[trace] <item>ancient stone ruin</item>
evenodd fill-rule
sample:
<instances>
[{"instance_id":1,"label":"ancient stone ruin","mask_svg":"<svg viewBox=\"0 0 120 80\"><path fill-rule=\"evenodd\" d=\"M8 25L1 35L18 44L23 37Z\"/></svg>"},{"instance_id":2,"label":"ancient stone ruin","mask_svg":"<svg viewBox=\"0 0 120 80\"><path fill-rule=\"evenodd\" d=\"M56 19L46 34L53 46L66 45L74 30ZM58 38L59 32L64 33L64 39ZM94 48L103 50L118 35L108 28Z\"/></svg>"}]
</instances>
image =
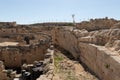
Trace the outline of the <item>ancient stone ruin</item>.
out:
<instances>
[{"instance_id":1,"label":"ancient stone ruin","mask_svg":"<svg viewBox=\"0 0 120 80\"><path fill-rule=\"evenodd\" d=\"M120 39L120 28L120 21L112 19L108 19L106 16L106 18L96 19L92 19L89 21L84 21L80 23L76 23L75 27L72 23L47 23L28 25L18 25L14 22L1 22L0 25L0 80L120 80Z\"/></svg>"}]
</instances>

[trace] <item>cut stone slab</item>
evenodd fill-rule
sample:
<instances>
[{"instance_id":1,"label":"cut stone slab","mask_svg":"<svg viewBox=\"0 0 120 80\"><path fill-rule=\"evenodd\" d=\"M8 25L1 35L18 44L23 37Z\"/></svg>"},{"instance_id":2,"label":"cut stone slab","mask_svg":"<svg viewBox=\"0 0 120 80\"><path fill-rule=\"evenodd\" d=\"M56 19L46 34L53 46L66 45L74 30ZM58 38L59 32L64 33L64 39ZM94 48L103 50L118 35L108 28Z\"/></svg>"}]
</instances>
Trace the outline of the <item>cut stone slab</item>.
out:
<instances>
[{"instance_id":1,"label":"cut stone slab","mask_svg":"<svg viewBox=\"0 0 120 80\"><path fill-rule=\"evenodd\" d=\"M2 42L1 44L0 42L0 46L3 46L1 47L6 46L16 46L20 43L16 42Z\"/></svg>"}]
</instances>

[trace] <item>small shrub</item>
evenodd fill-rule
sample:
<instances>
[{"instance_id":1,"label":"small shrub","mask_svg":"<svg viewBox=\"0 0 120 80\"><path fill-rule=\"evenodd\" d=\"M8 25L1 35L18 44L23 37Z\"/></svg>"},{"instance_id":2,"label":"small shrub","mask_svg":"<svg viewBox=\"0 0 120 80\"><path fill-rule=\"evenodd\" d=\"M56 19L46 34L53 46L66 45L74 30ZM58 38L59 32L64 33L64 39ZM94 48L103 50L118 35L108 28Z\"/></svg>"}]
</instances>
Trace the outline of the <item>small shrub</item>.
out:
<instances>
[{"instance_id":1,"label":"small shrub","mask_svg":"<svg viewBox=\"0 0 120 80\"><path fill-rule=\"evenodd\" d=\"M108 69L110 66L110 64L105 64L105 67Z\"/></svg>"}]
</instances>

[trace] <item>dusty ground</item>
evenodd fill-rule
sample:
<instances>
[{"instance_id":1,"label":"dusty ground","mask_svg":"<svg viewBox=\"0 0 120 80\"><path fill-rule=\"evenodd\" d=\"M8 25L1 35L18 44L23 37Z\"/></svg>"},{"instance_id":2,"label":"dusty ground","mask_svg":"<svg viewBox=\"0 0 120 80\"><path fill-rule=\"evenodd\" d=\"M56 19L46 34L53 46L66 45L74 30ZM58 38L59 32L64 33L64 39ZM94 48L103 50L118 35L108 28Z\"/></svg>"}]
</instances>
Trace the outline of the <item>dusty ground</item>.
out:
<instances>
[{"instance_id":1,"label":"dusty ground","mask_svg":"<svg viewBox=\"0 0 120 80\"><path fill-rule=\"evenodd\" d=\"M95 77L95 76L90 73L86 71L85 70L79 62L69 59L71 58L69 57L70 58L66 57L66 55L61 52L57 50L55 52L54 58L55 62L54 60L55 64L55 74L53 79L56 80L99 80L99 79Z\"/></svg>"}]
</instances>

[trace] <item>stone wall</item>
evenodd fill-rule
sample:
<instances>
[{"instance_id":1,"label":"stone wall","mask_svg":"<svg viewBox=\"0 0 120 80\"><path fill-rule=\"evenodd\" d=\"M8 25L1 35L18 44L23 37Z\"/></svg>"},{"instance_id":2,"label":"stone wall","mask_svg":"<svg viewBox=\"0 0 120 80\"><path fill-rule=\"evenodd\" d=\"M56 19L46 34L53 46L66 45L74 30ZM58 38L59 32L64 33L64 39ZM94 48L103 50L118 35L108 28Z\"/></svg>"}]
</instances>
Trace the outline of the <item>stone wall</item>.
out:
<instances>
[{"instance_id":1,"label":"stone wall","mask_svg":"<svg viewBox=\"0 0 120 80\"><path fill-rule=\"evenodd\" d=\"M101 80L119 80L120 78L119 73L120 75L119 67L120 69L120 56L116 55L112 55L115 53L110 51L107 49L107 48L99 46L93 44L79 43L79 47L81 52L80 55L80 60L86 64Z\"/></svg>"},{"instance_id":2,"label":"stone wall","mask_svg":"<svg viewBox=\"0 0 120 80\"><path fill-rule=\"evenodd\" d=\"M40 77L35 80L55 80L53 79L54 73L54 50L52 49L47 49L47 52L44 59L43 65L45 65L43 68L43 73L44 74L40 75Z\"/></svg>"},{"instance_id":3,"label":"stone wall","mask_svg":"<svg viewBox=\"0 0 120 80\"><path fill-rule=\"evenodd\" d=\"M53 31L53 40L54 44L59 45L61 47L62 47L71 53L75 58L80 60L83 63L92 71L102 80L119 80L120 78L120 70L119 72L120 68L120 57L118 53L119 52L108 50L110 49L104 46L98 45L95 43L93 42L96 42L101 41L103 37L99 38L101 37L90 36L90 34L86 31L75 30L71 28L68 29L64 28L58 28L54 30ZM83 36L86 41L85 41L82 39L79 38L83 38ZM108 39L106 39L106 42L110 40ZM94 34L96 33L90 32L92 35L92 33ZM100 30L99 34L101 32ZM107 32L109 32L108 30ZM101 45L101 42L100 43Z\"/></svg>"},{"instance_id":4,"label":"stone wall","mask_svg":"<svg viewBox=\"0 0 120 80\"><path fill-rule=\"evenodd\" d=\"M58 45L63 48L70 52L71 54L72 52L72 54L76 59L78 56L78 52L79 54L78 48L78 44L77 46L78 42L77 39L73 34L72 32L64 29L58 29L60 28L53 30L52 32L53 38L53 42L57 45Z\"/></svg>"},{"instance_id":5,"label":"stone wall","mask_svg":"<svg viewBox=\"0 0 120 80\"><path fill-rule=\"evenodd\" d=\"M17 25L16 22L0 22L0 27L13 27Z\"/></svg>"},{"instance_id":6,"label":"stone wall","mask_svg":"<svg viewBox=\"0 0 120 80\"><path fill-rule=\"evenodd\" d=\"M2 47L0 48L0 52L1 56L0 54L0 60L2 60L4 62L5 66L10 67L18 67L22 66L22 64L26 63L30 64L34 62L35 60L40 61L38 60L43 60L44 58L44 54L47 48L48 48L48 44L50 43L46 43L42 44L40 42L35 44L30 45L18 46L12 46Z\"/></svg>"}]
</instances>

